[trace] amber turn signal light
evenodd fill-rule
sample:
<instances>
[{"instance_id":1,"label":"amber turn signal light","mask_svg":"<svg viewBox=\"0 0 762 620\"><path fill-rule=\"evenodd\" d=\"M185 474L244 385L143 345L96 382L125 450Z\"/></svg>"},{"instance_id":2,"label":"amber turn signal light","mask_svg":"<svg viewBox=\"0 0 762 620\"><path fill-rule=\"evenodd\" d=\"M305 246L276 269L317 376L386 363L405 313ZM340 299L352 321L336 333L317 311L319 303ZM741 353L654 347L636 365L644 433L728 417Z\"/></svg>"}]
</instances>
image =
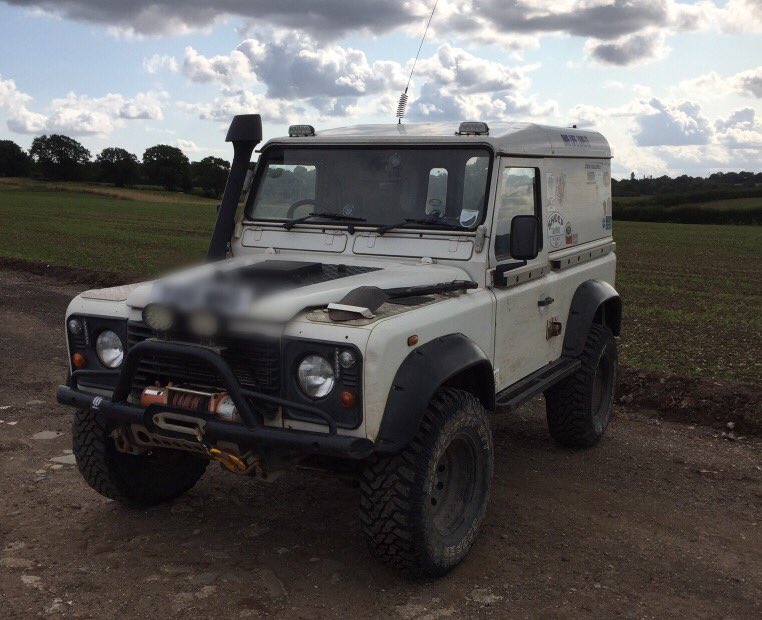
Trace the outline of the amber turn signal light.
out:
<instances>
[{"instance_id":1,"label":"amber turn signal light","mask_svg":"<svg viewBox=\"0 0 762 620\"><path fill-rule=\"evenodd\" d=\"M86 367L86 361L85 356L80 352L76 352L72 357L72 362L73 366L79 369Z\"/></svg>"},{"instance_id":2,"label":"amber turn signal light","mask_svg":"<svg viewBox=\"0 0 762 620\"><path fill-rule=\"evenodd\" d=\"M413 346L417 344L418 342L418 336L416 335L412 335L408 337L407 342L408 346Z\"/></svg>"},{"instance_id":3,"label":"amber turn signal light","mask_svg":"<svg viewBox=\"0 0 762 620\"><path fill-rule=\"evenodd\" d=\"M341 393L340 398L340 402L342 407L347 408L353 408L357 402L357 398L355 392L348 390L346 390Z\"/></svg>"}]
</instances>

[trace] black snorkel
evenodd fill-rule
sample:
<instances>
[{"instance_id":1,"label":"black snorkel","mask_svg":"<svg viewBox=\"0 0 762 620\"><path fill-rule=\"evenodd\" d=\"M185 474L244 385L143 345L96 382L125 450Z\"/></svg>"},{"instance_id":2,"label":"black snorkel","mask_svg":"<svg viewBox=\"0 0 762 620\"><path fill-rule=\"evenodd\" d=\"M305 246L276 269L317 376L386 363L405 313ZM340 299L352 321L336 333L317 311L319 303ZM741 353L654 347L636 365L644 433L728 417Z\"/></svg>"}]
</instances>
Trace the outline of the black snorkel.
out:
<instances>
[{"instance_id":1,"label":"black snorkel","mask_svg":"<svg viewBox=\"0 0 762 620\"><path fill-rule=\"evenodd\" d=\"M226 137L226 142L232 142L234 149L234 157L226 184L209 247L207 255L207 261L214 261L226 258L229 242L234 229L236 212L243 188L252 154L255 147L262 139L262 123L260 114L237 115L233 118Z\"/></svg>"}]
</instances>

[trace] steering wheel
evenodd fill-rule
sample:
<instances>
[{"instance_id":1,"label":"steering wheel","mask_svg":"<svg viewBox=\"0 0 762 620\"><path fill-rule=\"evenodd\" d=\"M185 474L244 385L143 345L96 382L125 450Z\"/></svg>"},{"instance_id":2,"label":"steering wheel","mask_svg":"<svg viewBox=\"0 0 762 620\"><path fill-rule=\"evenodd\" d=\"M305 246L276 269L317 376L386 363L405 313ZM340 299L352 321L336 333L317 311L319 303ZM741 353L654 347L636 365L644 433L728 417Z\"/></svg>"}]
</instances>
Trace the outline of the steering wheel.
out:
<instances>
[{"instance_id":1,"label":"steering wheel","mask_svg":"<svg viewBox=\"0 0 762 620\"><path fill-rule=\"evenodd\" d=\"M294 217L294 213L296 209L307 204L311 204L317 208L318 204L315 199L309 198L305 198L297 201L290 205L286 213L286 218L291 219Z\"/></svg>"}]
</instances>

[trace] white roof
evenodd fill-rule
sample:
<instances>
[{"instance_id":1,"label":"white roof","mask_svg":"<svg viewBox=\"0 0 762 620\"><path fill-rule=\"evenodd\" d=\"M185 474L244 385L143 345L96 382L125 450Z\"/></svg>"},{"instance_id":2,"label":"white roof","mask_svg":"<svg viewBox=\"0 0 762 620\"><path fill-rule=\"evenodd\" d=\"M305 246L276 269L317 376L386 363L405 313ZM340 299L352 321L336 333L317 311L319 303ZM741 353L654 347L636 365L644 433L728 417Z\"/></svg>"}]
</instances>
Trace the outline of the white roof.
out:
<instances>
[{"instance_id":1,"label":"white roof","mask_svg":"<svg viewBox=\"0 0 762 620\"><path fill-rule=\"evenodd\" d=\"M424 123L406 123L401 124L368 124L316 131L316 135L311 137L282 137L271 140L267 144L343 144L348 145L371 144L490 144L498 153L549 156L611 158L611 151L607 141L599 132L572 128L563 128L523 122L508 123L502 122L488 122L489 135L469 136L457 136L459 122Z\"/></svg>"}]
</instances>

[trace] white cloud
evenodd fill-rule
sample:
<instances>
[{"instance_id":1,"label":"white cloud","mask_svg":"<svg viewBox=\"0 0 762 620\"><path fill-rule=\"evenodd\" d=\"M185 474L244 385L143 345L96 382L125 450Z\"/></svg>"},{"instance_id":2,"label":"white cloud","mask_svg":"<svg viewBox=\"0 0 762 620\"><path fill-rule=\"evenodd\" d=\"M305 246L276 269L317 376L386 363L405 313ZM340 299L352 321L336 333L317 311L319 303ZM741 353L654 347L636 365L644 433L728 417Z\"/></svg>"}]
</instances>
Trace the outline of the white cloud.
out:
<instances>
[{"instance_id":1,"label":"white cloud","mask_svg":"<svg viewBox=\"0 0 762 620\"><path fill-rule=\"evenodd\" d=\"M43 131L47 118L43 115L28 110L27 104L32 101L32 97L18 90L14 81L10 79L3 79L0 75L0 110L4 110L8 115L7 125L10 130L19 133L35 133Z\"/></svg>"},{"instance_id":2,"label":"white cloud","mask_svg":"<svg viewBox=\"0 0 762 620\"><path fill-rule=\"evenodd\" d=\"M266 85L268 94L277 98L346 97L359 96L382 92L391 88L399 89L407 78L399 63L388 61L370 63L363 51L334 44L322 44L302 33L282 31L276 31L264 42L260 39L249 38L236 48L247 57L253 71L261 82Z\"/></svg>"},{"instance_id":3,"label":"white cloud","mask_svg":"<svg viewBox=\"0 0 762 620\"><path fill-rule=\"evenodd\" d=\"M207 149L203 149L197 145L194 141L185 139L177 139L175 142L175 146L184 152L186 155L190 153L194 154Z\"/></svg>"},{"instance_id":4,"label":"white cloud","mask_svg":"<svg viewBox=\"0 0 762 620\"><path fill-rule=\"evenodd\" d=\"M250 111L261 106L272 120L300 117L305 109L313 108L320 119L355 117L371 106L383 105L383 113L392 119L397 95L406 85L412 58L405 67L394 61L369 62L363 51L332 44L320 44L304 34L276 32L269 41L251 38L242 42L232 54L207 58L191 50L187 52L184 72L193 81L214 81L227 85L213 104L182 103L183 108L205 119L228 120L234 111ZM410 109L410 119L451 120L471 118L512 119L530 117L545 117L558 112L554 101L542 102L525 94L531 84L528 74L535 66L511 66L478 57L460 48L444 43L431 56L420 59L416 71ZM246 89L244 81L255 81L265 89L264 95ZM235 73L242 79L228 79ZM241 55L249 61L247 65L241 61Z\"/></svg>"},{"instance_id":5,"label":"white cloud","mask_svg":"<svg viewBox=\"0 0 762 620\"><path fill-rule=\"evenodd\" d=\"M493 120L513 121L525 119L529 117L540 118L557 115L558 107L555 101L539 102L535 96L528 97L520 93L505 92L501 93L483 93L469 94L453 92L428 82L423 87L420 96L411 103L409 116L411 120L435 122L449 120Z\"/></svg>"},{"instance_id":6,"label":"white cloud","mask_svg":"<svg viewBox=\"0 0 762 620\"><path fill-rule=\"evenodd\" d=\"M669 53L670 49L665 43L665 32L658 30L652 30L625 36L613 41L603 41L596 39L588 39L585 46L586 51L592 59L604 65L625 66L631 66L645 63L663 58Z\"/></svg>"},{"instance_id":7,"label":"white cloud","mask_svg":"<svg viewBox=\"0 0 762 620\"><path fill-rule=\"evenodd\" d=\"M48 107L48 114L43 114L29 110L27 105L33 100L29 95L18 90L13 80L4 80L0 78L0 109L5 110L8 115L7 125L10 130L19 133L30 133L57 132L73 135L106 135L111 133L115 127L132 120L163 120L162 102L168 96L164 93L144 92L128 98L120 94L108 94L100 98L70 93L63 97L52 100Z\"/></svg>"},{"instance_id":8,"label":"white cloud","mask_svg":"<svg viewBox=\"0 0 762 620\"><path fill-rule=\"evenodd\" d=\"M731 77L731 83L743 94L762 99L762 65L754 69L739 73Z\"/></svg>"},{"instance_id":9,"label":"white cloud","mask_svg":"<svg viewBox=\"0 0 762 620\"><path fill-rule=\"evenodd\" d=\"M162 70L167 70L173 73L177 73L179 69L178 63L174 56L168 55L153 54L150 58L145 58L143 61L143 69L149 74L155 74Z\"/></svg>"},{"instance_id":10,"label":"white cloud","mask_svg":"<svg viewBox=\"0 0 762 620\"><path fill-rule=\"evenodd\" d=\"M641 174L685 174L702 175L719 170L758 170L762 155L762 127L753 108L741 108L725 116L711 120L696 102L683 99L667 100L638 97L624 104L610 108L585 105L577 105L568 112L569 122L601 131L611 143L614 157L612 164L615 174L628 176L631 171Z\"/></svg>"},{"instance_id":11,"label":"white cloud","mask_svg":"<svg viewBox=\"0 0 762 620\"><path fill-rule=\"evenodd\" d=\"M248 84L259 83L264 85L268 96L277 99L299 99L322 111L333 110L337 113L353 105L357 97L381 93L391 89L401 89L407 76L399 63L392 61L369 62L364 52L334 44L322 44L303 33L277 31L264 37L245 39L231 54L206 57L190 47L186 48L183 72L190 80L200 83L214 82L235 89L244 89Z\"/></svg>"},{"instance_id":12,"label":"white cloud","mask_svg":"<svg viewBox=\"0 0 762 620\"><path fill-rule=\"evenodd\" d=\"M723 76L714 71L693 78L683 80L671 91L677 96L706 100L724 98L735 94L762 99L762 65L755 68L728 76Z\"/></svg>"},{"instance_id":13,"label":"white cloud","mask_svg":"<svg viewBox=\"0 0 762 620\"><path fill-rule=\"evenodd\" d=\"M139 93L132 98L124 99L118 110L118 117L122 119L133 120L163 120L163 103L169 96L165 93L146 92L144 93Z\"/></svg>"},{"instance_id":14,"label":"white cloud","mask_svg":"<svg viewBox=\"0 0 762 620\"><path fill-rule=\"evenodd\" d=\"M152 92L147 93L138 93L134 98L127 98L120 94L108 94L99 98L69 93L65 97L54 99L50 105L50 113L45 127L46 131L63 133L71 135L107 135L127 120L163 120L162 101L163 96Z\"/></svg>"},{"instance_id":15,"label":"white cloud","mask_svg":"<svg viewBox=\"0 0 762 620\"><path fill-rule=\"evenodd\" d=\"M239 84L254 81L256 77L251 68L247 57L240 51L234 50L228 55L218 55L211 57L207 57L200 54L192 47L188 46L185 50L183 65L183 73L194 82L204 83Z\"/></svg>"},{"instance_id":16,"label":"white cloud","mask_svg":"<svg viewBox=\"0 0 762 620\"><path fill-rule=\"evenodd\" d=\"M729 0L724 11L721 13L720 18L723 28L729 32L746 32L757 33L762 32L762 3L758 0Z\"/></svg>"},{"instance_id":17,"label":"white cloud","mask_svg":"<svg viewBox=\"0 0 762 620\"><path fill-rule=\"evenodd\" d=\"M637 127L634 136L637 146L674 146L703 145L708 143L712 137L713 130L708 120L703 114L699 105L686 101L675 103L668 103L655 98L649 101L652 110L636 116L635 120Z\"/></svg>"},{"instance_id":18,"label":"white cloud","mask_svg":"<svg viewBox=\"0 0 762 620\"><path fill-rule=\"evenodd\" d=\"M304 107L291 101L274 99L262 94L257 94L245 89L234 89L224 88L221 93L210 102L194 103L181 101L177 103L178 107L185 112L196 115L200 119L229 123L234 115L257 112L262 115L267 122L288 124L304 118Z\"/></svg>"},{"instance_id":19,"label":"white cloud","mask_svg":"<svg viewBox=\"0 0 762 620\"><path fill-rule=\"evenodd\" d=\"M463 93L473 93L494 92L506 90L525 90L530 84L524 68L513 67L475 56L462 49L444 43L431 57L420 60L416 68L416 77L425 79L446 88L452 92Z\"/></svg>"},{"instance_id":20,"label":"white cloud","mask_svg":"<svg viewBox=\"0 0 762 620\"><path fill-rule=\"evenodd\" d=\"M606 108L584 104L579 104L573 107L568 113L566 121L567 125L575 124L579 127L592 128L596 128L608 121L614 119L619 123L619 119L631 119L641 114L651 113L653 109L646 100L640 98L615 107Z\"/></svg>"},{"instance_id":21,"label":"white cloud","mask_svg":"<svg viewBox=\"0 0 762 620\"><path fill-rule=\"evenodd\" d=\"M559 110L555 101L540 102L536 97L525 94L532 83L527 74L538 66L523 67L511 66L478 57L462 49L444 43L432 56L419 61L416 71L416 84L422 81L419 94L411 99L409 117L413 120L435 121L440 120L515 120L529 117L540 118L556 115Z\"/></svg>"},{"instance_id":22,"label":"white cloud","mask_svg":"<svg viewBox=\"0 0 762 620\"><path fill-rule=\"evenodd\" d=\"M762 123L757 122L755 110L751 108L745 108L734 111L727 119L720 119L714 124L718 134L718 141L731 149L756 149L759 153L762 149Z\"/></svg>"}]
</instances>

